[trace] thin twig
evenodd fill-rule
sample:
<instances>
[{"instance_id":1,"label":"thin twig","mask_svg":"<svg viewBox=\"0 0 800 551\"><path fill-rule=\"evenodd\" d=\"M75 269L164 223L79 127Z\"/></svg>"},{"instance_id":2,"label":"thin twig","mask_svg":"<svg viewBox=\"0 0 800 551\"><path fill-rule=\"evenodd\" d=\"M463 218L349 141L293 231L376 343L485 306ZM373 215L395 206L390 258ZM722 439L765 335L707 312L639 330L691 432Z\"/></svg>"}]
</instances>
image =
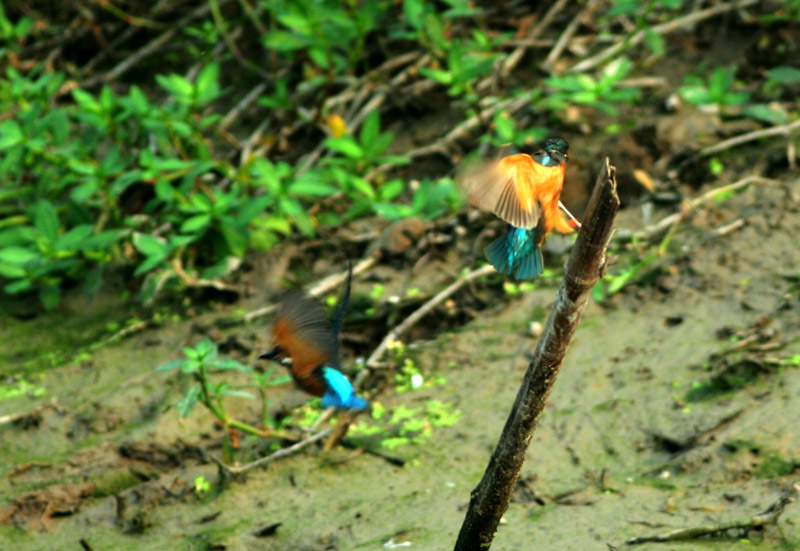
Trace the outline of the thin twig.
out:
<instances>
[{"instance_id":1,"label":"thin twig","mask_svg":"<svg viewBox=\"0 0 800 551\"><path fill-rule=\"evenodd\" d=\"M225 129L246 109L255 101L259 98L261 94L265 91L267 84L263 82L257 85L229 111L220 123L219 129Z\"/></svg>"},{"instance_id":2,"label":"thin twig","mask_svg":"<svg viewBox=\"0 0 800 551\"><path fill-rule=\"evenodd\" d=\"M691 25L720 14L757 4L759 0L741 0L735 3L723 3L704 10L700 10L687 15L662 24L649 27L649 31L661 35L668 34L686 26ZM632 35L629 40L621 39L621 41L597 54L582 61L570 68L567 72L582 72L596 67L628 47L632 47L644 40L646 33L644 29Z\"/></svg>"},{"instance_id":3,"label":"thin twig","mask_svg":"<svg viewBox=\"0 0 800 551\"><path fill-rule=\"evenodd\" d=\"M30 411L26 412L21 412L0 416L0 425L15 422L22 419L37 415L42 411L49 408L52 408L62 414L65 410L54 401L47 402L36 407Z\"/></svg>"},{"instance_id":4,"label":"thin twig","mask_svg":"<svg viewBox=\"0 0 800 551\"><path fill-rule=\"evenodd\" d=\"M365 362L366 369L377 366L380 360L392 342L396 341L432 311L462 287L475 279L496 272L492 265L485 265L463 275L447 287L431 298L387 334ZM358 385L364 369L355 380Z\"/></svg>"},{"instance_id":5,"label":"thin twig","mask_svg":"<svg viewBox=\"0 0 800 551\"><path fill-rule=\"evenodd\" d=\"M232 474L240 474L248 471L260 466L270 463L295 453L311 444L324 438L330 433L332 429L326 429L290 446L282 449L243 466L234 466L228 465L213 456L208 457L222 469Z\"/></svg>"},{"instance_id":6,"label":"thin twig","mask_svg":"<svg viewBox=\"0 0 800 551\"><path fill-rule=\"evenodd\" d=\"M147 44L142 48L131 54L109 71L90 78L80 83L80 88L88 88L99 84L111 82L126 72L143 59L150 56L173 38L176 33L188 26L191 21L197 18L205 16L209 12L210 8L208 3L203 3L178 21L166 31ZM220 6L225 4L230 0L220 0Z\"/></svg>"},{"instance_id":7,"label":"thin twig","mask_svg":"<svg viewBox=\"0 0 800 551\"><path fill-rule=\"evenodd\" d=\"M686 206L679 212L666 216L658 222L638 231L624 230L617 231L615 235L615 239L623 240L638 239L646 239L659 234L667 229L690 212L696 209L703 204L722 194L739 190L753 183L777 184L780 182L766 178L753 175L744 178L731 184L721 186L708 191L702 195L688 202Z\"/></svg>"},{"instance_id":8,"label":"thin twig","mask_svg":"<svg viewBox=\"0 0 800 551\"><path fill-rule=\"evenodd\" d=\"M496 72L482 81L476 86L476 90L480 92L492 88L498 79L506 79L522 59L529 48L539 46L538 39L544 31L552 22L557 14L568 4L569 0L559 0L553 4L539 22L530 31L526 36L523 44L522 42L509 54L505 56L500 66Z\"/></svg>"},{"instance_id":9,"label":"thin twig","mask_svg":"<svg viewBox=\"0 0 800 551\"><path fill-rule=\"evenodd\" d=\"M581 21L597 2L597 0L590 0L586 5L572 20L562 33L554 46L542 64L543 68L550 70L567 45L569 41L576 32Z\"/></svg>"},{"instance_id":10,"label":"thin twig","mask_svg":"<svg viewBox=\"0 0 800 551\"><path fill-rule=\"evenodd\" d=\"M643 536L631 538L626 541L626 545L633 545L650 542L669 542L703 538L734 530L746 532L752 530L761 529L765 526L776 524L786 507L800 497L800 482L794 480L777 500L760 513L748 519L717 524L677 529L667 532L650 536Z\"/></svg>"},{"instance_id":11,"label":"thin twig","mask_svg":"<svg viewBox=\"0 0 800 551\"><path fill-rule=\"evenodd\" d=\"M789 124L769 128L750 132L724 140L714 145L701 150L698 154L702 158L736 146L763 138L780 135L784 135L788 136L794 131L800 128L800 119Z\"/></svg>"}]
</instances>

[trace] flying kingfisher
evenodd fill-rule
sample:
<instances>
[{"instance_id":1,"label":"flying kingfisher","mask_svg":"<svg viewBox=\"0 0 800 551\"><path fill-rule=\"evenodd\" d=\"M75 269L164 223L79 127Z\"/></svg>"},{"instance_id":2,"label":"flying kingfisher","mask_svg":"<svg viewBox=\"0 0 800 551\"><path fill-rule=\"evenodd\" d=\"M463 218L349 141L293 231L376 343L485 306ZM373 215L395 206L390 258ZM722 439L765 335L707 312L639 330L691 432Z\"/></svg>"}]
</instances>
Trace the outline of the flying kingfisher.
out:
<instances>
[{"instance_id":1,"label":"flying kingfisher","mask_svg":"<svg viewBox=\"0 0 800 551\"><path fill-rule=\"evenodd\" d=\"M334 309L331 320L328 320L322 305L302 291L289 292L282 300L271 331L275 347L258 358L275 360L288 368L293 379L301 389L313 395L322 397L322 406L345 410L364 410L370 403L356 395L352 384L340 370L339 339L346 308L349 302L352 271L350 266L342 293Z\"/></svg>"},{"instance_id":2,"label":"flying kingfisher","mask_svg":"<svg viewBox=\"0 0 800 551\"><path fill-rule=\"evenodd\" d=\"M486 251L488 259L497 271L516 280L530 279L539 276L543 270L543 262L540 248L549 232L554 229L562 233L571 233L575 228L560 209L560 196L563 186L569 147L567 141L561 138L551 138L545 141L543 149L531 155L517 154L484 164L476 170L466 173L463 180L469 203L481 209L492 213L509 224L507 233L490 244Z\"/></svg>"}]
</instances>

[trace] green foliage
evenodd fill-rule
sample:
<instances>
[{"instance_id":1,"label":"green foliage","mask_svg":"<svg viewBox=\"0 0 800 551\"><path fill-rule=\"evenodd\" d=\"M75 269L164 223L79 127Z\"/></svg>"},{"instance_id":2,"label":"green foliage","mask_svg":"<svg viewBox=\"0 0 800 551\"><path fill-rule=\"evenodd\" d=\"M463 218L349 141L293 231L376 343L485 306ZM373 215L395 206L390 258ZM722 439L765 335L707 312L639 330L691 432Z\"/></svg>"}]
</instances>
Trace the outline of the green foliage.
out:
<instances>
[{"instance_id":1,"label":"green foliage","mask_svg":"<svg viewBox=\"0 0 800 551\"><path fill-rule=\"evenodd\" d=\"M640 95L640 89L629 87L620 87L620 82L633 68L631 61L625 57L620 57L610 63L601 71L598 79L584 73L572 75L550 77L544 82L555 91L541 101L541 106L558 111L574 104L589 106L614 117L619 113L615 103L630 103Z\"/></svg>"},{"instance_id":2,"label":"green foliage","mask_svg":"<svg viewBox=\"0 0 800 551\"><path fill-rule=\"evenodd\" d=\"M738 68L734 65L729 67L717 67L711 73L707 81L697 75L687 75L679 91L682 97L690 103L701 106L713 107L720 110L733 106L742 106L750 100L750 93L736 90L735 76Z\"/></svg>"},{"instance_id":3,"label":"green foliage","mask_svg":"<svg viewBox=\"0 0 800 551\"><path fill-rule=\"evenodd\" d=\"M231 419L226 413L225 398L242 398L255 399L257 395L242 389L252 387L257 389L261 397L264 412L268 403L264 395L266 388L287 383L290 379L289 375L274 376L275 364L260 373L249 366L228 358L218 358L218 349L209 339L205 339L193 347L185 347L182 352L186 358L170 361L154 369L158 371L171 371L179 368L183 373L192 375L195 381L174 406L181 420L188 417L198 402L202 404L226 425L258 435L263 434L263 430ZM211 376L227 373L231 371L236 371L248 374L252 383L248 385L233 385L224 378L217 380Z\"/></svg>"}]
</instances>

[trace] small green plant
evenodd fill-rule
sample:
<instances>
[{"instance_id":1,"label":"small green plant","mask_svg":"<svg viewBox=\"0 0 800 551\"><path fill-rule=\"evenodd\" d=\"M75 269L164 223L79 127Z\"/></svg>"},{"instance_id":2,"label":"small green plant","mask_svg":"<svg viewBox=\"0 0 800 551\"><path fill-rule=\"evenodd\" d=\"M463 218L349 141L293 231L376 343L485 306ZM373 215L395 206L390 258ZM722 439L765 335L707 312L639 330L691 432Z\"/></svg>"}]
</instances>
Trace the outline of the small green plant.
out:
<instances>
[{"instance_id":1,"label":"small green plant","mask_svg":"<svg viewBox=\"0 0 800 551\"><path fill-rule=\"evenodd\" d=\"M430 400L424 406L416 407L409 407L401 404L389 413L380 403L373 404L372 413L373 423L362 422L354 426L349 433L355 441L363 441L377 439L382 447L389 449L411 444L420 445L425 443L432 437L435 428L453 426L460 420L461 412L453 407L451 403L434 400Z\"/></svg>"},{"instance_id":2,"label":"small green plant","mask_svg":"<svg viewBox=\"0 0 800 551\"><path fill-rule=\"evenodd\" d=\"M207 493L210 489L210 483L204 476L200 475L194 478L194 490L197 495L201 496Z\"/></svg>"},{"instance_id":3,"label":"small green plant","mask_svg":"<svg viewBox=\"0 0 800 551\"><path fill-rule=\"evenodd\" d=\"M194 348L187 347L182 350L186 358L171 361L157 367L155 371L170 371L178 368L184 373L192 375L195 381L187 390L175 406L180 420L186 419L198 402L202 404L227 427L235 428L247 433L259 436L267 436L273 434L266 411L268 404L265 394L267 388L287 383L291 378L287 375L274 377L274 365L262 373L258 373L251 367L231 359L218 358L218 349L208 338L197 344ZM262 411L262 428L258 428L231 418L226 412L225 399L233 397L255 399L256 395L242 389L253 386L257 388L261 397ZM232 385L223 379L218 382L212 381L212 375L223 374L230 371L236 371L249 374L252 381L250 385Z\"/></svg>"},{"instance_id":4,"label":"small green plant","mask_svg":"<svg viewBox=\"0 0 800 551\"><path fill-rule=\"evenodd\" d=\"M738 68L734 65L729 67L718 67L713 70L707 81L697 75L687 75L679 91L680 95L688 102L706 109L723 112L730 107L741 107L749 101L750 93L736 89L735 76Z\"/></svg>"},{"instance_id":5,"label":"small green plant","mask_svg":"<svg viewBox=\"0 0 800 551\"><path fill-rule=\"evenodd\" d=\"M493 134L484 136L484 141L488 141L493 147L501 147L507 145L514 145L520 147L529 147L545 138L548 134L547 128L536 126L526 129L519 128L513 117L506 111L498 111L493 118Z\"/></svg>"},{"instance_id":6,"label":"small green plant","mask_svg":"<svg viewBox=\"0 0 800 551\"><path fill-rule=\"evenodd\" d=\"M618 114L617 103L630 103L640 95L640 89L633 87L621 87L620 83L633 67L631 61L626 57L621 57L609 63L601 72L598 79L583 72L575 75L555 76L546 79L545 84L553 89L553 93L547 96L540 102L540 106L553 110L563 110L573 104L585 105L596 109L614 117Z\"/></svg>"}]
</instances>

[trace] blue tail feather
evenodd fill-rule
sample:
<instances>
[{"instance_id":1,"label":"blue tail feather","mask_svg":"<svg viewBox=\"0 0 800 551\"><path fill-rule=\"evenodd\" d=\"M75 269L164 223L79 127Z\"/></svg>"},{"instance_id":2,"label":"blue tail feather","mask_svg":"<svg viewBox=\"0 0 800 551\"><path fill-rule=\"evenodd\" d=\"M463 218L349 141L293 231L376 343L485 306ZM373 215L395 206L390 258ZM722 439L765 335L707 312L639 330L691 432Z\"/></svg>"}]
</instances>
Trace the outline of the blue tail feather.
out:
<instances>
[{"instance_id":1,"label":"blue tail feather","mask_svg":"<svg viewBox=\"0 0 800 551\"><path fill-rule=\"evenodd\" d=\"M513 276L515 280L523 280L538 277L543 271L543 264L541 251L539 247L535 247L527 256L519 260Z\"/></svg>"},{"instance_id":2,"label":"blue tail feather","mask_svg":"<svg viewBox=\"0 0 800 551\"><path fill-rule=\"evenodd\" d=\"M486 251L488 259L498 272L512 277L516 280L530 279L539 276L543 271L543 262L541 252L537 244L538 236L536 230L528 230L512 227L508 233L500 237L490 244Z\"/></svg>"},{"instance_id":3,"label":"blue tail feather","mask_svg":"<svg viewBox=\"0 0 800 551\"><path fill-rule=\"evenodd\" d=\"M326 366L322 368L322 375L328 387L322 398L322 407L332 407L337 409L360 410L366 409L369 405L367 401L357 396L351 383L340 371Z\"/></svg>"},{"instance_id":4,"label":"blue tail feather","mask_svg":"<svg viewBox=\"0 0 800 551\"><path fill-rule=\"evenodd\" d=\"M509 251L507 235L503 235L490 244L486 251L487 257L490 262L499 273L506 275L510 275L511 271L509 268Z\"/></svg>"}]
</instances>

